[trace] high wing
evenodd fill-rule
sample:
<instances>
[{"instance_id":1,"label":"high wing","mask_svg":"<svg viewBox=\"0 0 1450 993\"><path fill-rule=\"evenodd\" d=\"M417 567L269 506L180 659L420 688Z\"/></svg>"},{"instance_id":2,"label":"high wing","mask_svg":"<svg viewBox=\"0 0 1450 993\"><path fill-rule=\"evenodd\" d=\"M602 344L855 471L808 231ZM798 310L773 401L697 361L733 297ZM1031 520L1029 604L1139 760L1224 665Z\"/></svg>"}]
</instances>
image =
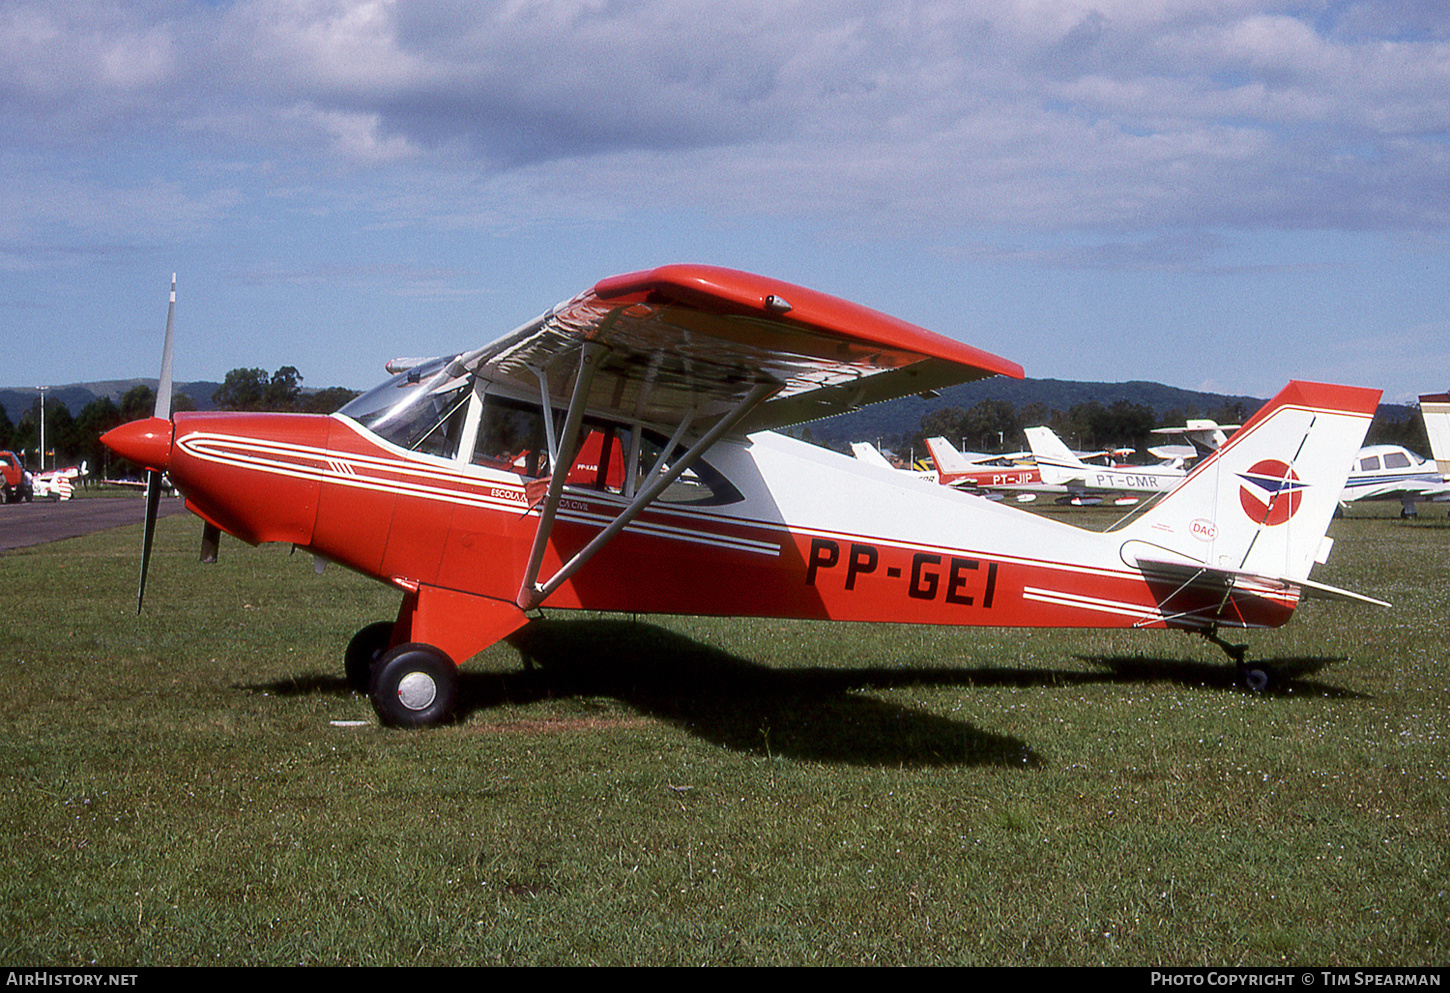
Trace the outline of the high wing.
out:
<instances>
[{"instance_id":1,"label":"high wing","mask_svg":"<svg viewBox=\"0 0 1450 993\"><path fill-rule=\"evenodd\" d=\"M756 400L729 430L743 435L825 417L861 406L996 375L1024 376L1017 364L864 307L819 292L735 270L695 265L676 265L608 278L504 338L459 358L463 370L536 392L542 383L553 398L566 401L588 344L603 346L582 402L589 412L642 423L674 426L692 418L694 430L707 429L756 393Z\"/></svg>"}]
</instances>

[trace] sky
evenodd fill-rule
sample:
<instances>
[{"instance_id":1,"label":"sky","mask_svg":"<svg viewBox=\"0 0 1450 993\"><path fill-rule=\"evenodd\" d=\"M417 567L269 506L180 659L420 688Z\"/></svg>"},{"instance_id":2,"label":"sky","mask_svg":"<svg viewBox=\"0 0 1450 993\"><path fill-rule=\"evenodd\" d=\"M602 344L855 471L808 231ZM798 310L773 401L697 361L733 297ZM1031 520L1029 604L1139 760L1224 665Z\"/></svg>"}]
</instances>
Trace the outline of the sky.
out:
<instances>
[{"instance_id":1,"label":"sky","mask_svg":"<svg viewBox=\"0 0 1450 993\"><path fill-rule=\"evenodd\" d=\"M177 273L176 379L221 380L229 369L297 367L307 386L365 388L383 379L386 359L458 352L489 342L607 276L682 261L742 268L842 296L1021 363L1029 377L1114 382L1135 380L1267 398L1292 377L1381 388L1388 403L1450 389L1450 11L1444 0L900 0L411 0L0 0L0 387L157 376L171 273Z\"/></svg>"}]
</instances>

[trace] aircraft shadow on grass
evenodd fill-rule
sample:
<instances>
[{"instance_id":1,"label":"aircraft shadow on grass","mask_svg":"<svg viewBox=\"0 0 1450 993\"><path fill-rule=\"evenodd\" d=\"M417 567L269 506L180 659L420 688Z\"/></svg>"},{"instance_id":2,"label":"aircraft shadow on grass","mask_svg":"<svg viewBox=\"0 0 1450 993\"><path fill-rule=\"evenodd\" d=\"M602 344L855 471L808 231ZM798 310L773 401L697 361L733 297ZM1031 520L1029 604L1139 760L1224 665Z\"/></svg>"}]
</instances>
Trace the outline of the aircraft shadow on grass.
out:
<instances>
[{"instance_id":1,"label":"aircraft shadow on grass","mask_svg":"<svg viewBox=\"0 0 1450 993\"><path fill-rule=\"evenodd\" d=\"M1077 660L1109 670L1115 683L1149 682L1174 682L1187 686L1225 690L1251 694L1243 685L1235 669L1221 663L1208 663L1190 660L1137 655L1131 656L1100 656L1078 655ZM1277 696L1312 696L1342 699L1363 699L1362 694L1308 678L1331 665L1346 660L1342 657L1292 656L1257 660L1274 673L1273 683L1260 695Z\"/></svg>"},{"instance_id":2,"label":"aircraft shadow on grass","mask_svg":"<svg viewBox=\"0 0 1450 993\"><path fill-rule=\"evenodd\" d=\"M703 739L736 751L802 760L871 766L931 767L952 766L1042 767L1045 759L1020 738L984 731L964 721L930 714L861 692L914 686L1049 687L1107 683L1172 682L1205 689L1242 692L1231 666L1167 658L1077 656L1106 672L988 667L820 667L781 669L762 665L664 628L634 620L546 620L537 620L509 639L525 660L525 669L512 673L462 671L459 717L507 704L521 705L564 697L609 697ZM1350 697L1354 695L1304 678L1338 659L1298 658L1271 661L1283 678L1270 692ZM279 695L352 692L341 677L316 676L258 687Z\"/></svg>"}]
</instances>

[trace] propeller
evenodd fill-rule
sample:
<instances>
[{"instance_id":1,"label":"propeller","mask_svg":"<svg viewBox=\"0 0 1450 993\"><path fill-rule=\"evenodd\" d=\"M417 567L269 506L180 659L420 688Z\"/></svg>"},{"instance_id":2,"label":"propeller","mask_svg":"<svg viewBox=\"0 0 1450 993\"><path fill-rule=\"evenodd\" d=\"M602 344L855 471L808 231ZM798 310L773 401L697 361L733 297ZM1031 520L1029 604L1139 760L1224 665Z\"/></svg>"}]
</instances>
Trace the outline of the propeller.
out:
<instances>
[{"instance_id":1,"label":"propeller","mask_svg":"<svg viewBox=\"0 0 1450 993\"><path fill-rule=\"evenodd\" d=\"M169 468L175 431L172 419L172 365L176 276L172 278L161 370L153 414L150 418L129 422L109 431L100 439L104 445L123 458L146 469L146 506L136 612L141 612L157 519L164 474ZM220 528L207 521L203 531L201 562L216 562Z\"/></svg>"},{"instance_id":2,"label":"propeller","mask_svg":"<svg viewBox=\"0 0 1450 993\"><path fill-rule=\"evenodd\" d=\"M147 466L146 505L137 604L137 614L141 613L150 558L159 508L163 470ZM173 272L171 284L161 369L153 415L153 419L170 421L171 411L174 311L176 299L176 277Z\"/></svg>"}]
</instances>

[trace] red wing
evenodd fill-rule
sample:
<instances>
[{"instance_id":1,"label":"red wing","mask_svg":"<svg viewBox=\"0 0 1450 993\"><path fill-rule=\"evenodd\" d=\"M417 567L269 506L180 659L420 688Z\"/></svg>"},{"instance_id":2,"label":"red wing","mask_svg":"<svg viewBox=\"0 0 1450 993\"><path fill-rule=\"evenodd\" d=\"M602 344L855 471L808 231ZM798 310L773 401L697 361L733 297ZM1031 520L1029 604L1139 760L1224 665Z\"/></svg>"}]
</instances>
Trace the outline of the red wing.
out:
<instances>
[{"instance_id":1,"label":"red wing","mask_svg":"<svg viewBox=\"0 0 1450 993\"><path fill-rule=\"evenodd\" d=\"M587 407L593 413L670 426L697 409L696 424L705 424L727 411L761 381L779 386L736 430L745 433L817 419L869 404L995 375L1024 376L1019 365L856 304L790 284L728 269L679 265L609 278L507 337L463 359L490 379L512 379L523 388L537 390L539 370L545 373L554 396L566 399L581 345L590 340L609 346L609 356L592 383Z\"/></svg>"}]
</instances>

